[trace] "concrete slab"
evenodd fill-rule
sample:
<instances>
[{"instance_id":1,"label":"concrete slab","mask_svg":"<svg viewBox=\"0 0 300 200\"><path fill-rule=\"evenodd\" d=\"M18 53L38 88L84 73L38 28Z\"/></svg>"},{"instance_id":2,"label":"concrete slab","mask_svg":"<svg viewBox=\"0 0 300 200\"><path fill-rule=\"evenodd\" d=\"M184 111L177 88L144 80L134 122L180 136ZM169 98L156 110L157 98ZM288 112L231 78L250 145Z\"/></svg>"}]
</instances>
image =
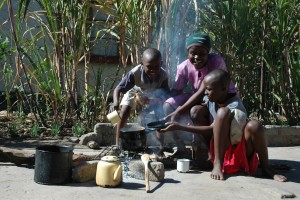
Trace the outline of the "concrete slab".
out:
<instances>
[{"instance_id":1,"label":"concrete slab","mask_svg":"<svg viewBox=\"0 0 300 200\"><path fill-rule=\"evenodd\" d=\"M296 146L300 146L300 126L285 126L269 125L265 125L264 127L269 147L277 147ZM115 138L115 133L114 126L109 123L97 123L95 126L94 131L97 135L95 141L99 144L103 146L110 145L114 144ZM158 142L155 136L155 131L153 132L148 132L147 137L147 142L149 142L153 145L157 145ZM182 138L187 145L191 144L192 139L192 134L187 132L183 132L185 133L180 134ZM165 144L175 144L173 139L172 134L165 133ZM128 125L136 125L136 123L128 123ZM82 139L81 140L83 143Z\"/></svg>"},{"instance_id":2,"label":"concrete slab","mask_svg":"<svg viewBox=\"0 0 300 200\"><path fill-rule=\"evenodd\" d=\"M164 182L150 182L151 193L146 193L145 188L144 181L128 177L124 173L122 184L116 188L103 188L95 184L95 181L84 183L71 183L64 185L57 186L43 185L38 184L33 181L34 175L34 169L22 167L18 167L11 163L0 163L0 189L1 199L10 200L28 199L33 200L43 199L48 200L53 199L57 200L61 199L65 200L100 199L170 199L174 200L179 199L237 199L245 200L250 199L265 199L270 200L274 199L289 198L300 199L300 146L295 146L291 147L269 147L270 164L287 164L292 168L287 171L280 171L288 177L289 182L281 183L272 180L242 175L237 175L227 176L225 181L218 181L210 179L210 172L206 171L199 171L195 170L188 173L180 173L173 169L166 169ZM97 150L88 149L80 145L75 147L74 153L96 154ZM18 146L18 150L29 151L35 146L34 145L24 148Z\"/></svg>"}]
</instances>

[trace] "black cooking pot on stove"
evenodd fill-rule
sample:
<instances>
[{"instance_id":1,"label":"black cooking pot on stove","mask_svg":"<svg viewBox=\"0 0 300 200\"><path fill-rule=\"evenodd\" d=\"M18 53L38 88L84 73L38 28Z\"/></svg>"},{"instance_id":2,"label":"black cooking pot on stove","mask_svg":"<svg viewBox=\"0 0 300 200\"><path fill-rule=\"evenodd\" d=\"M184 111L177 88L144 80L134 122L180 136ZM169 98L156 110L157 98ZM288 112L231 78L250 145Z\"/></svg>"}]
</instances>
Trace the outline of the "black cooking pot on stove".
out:
<instances>
[{"instance_id":1,"label":"black cooking pot on stove","mask_svg":"<svg viewBox=\"0 0 300 200\"><path fill-rule=\"evenodd\" d=\"M146 138L145 128L140 126L129 126L122 128L120 131L121 145L121 149L126 151L141 151L145 149L146 148L146 144L147 136Z\"/></svg>"}]
</instances>

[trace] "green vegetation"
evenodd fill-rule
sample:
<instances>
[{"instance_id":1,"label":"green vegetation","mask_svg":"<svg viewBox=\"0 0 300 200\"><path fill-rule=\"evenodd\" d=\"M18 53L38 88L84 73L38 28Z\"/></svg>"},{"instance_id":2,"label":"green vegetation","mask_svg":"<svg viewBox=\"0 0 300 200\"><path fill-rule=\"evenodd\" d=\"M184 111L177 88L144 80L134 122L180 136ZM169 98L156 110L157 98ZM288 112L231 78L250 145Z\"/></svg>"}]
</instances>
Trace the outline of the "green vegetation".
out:
<instances>
[{"instance_id":1,"label":"green vegetation","mask_svg":"<svg viewBox=\"0 0 300 200\"><path fill-rule=\"evenodd\" d=\"M33 137L38 137L40 134L41 129L40 128L38 124L34 123L32 127L31 126L30 136Z\"/></svg>"},{"instance_id":2,"label":"green vegetation","mask_svg":"<svg viewBox=\"0 0 300 200\"><path fill-rule=\"evenodd\" d=\"M9 124L8 125L8 132L9 136L13 138L18 137L18 130L19 132L18 128L19 129L18 125L11 123Z\"/></svg>"},{"instance_id":3,"label":"green vegetation","mask_svg":"<svg viewBox=\"0 0 300 200\"><path fill-rule=\"evenodd\" d=\"M52 128L52 135L59 135L62 129L72 127L73 134L78 136L98 122L106 122L106 116L113 85L118 81L119 73L125 72L129 61L134 65L140 62L141 52L149 46L157 47L163 54L164 66L171 76L173 82L176 71L176 65L186 58L185 37L192 32L203 31L210 33L213 40L213 50L224 56L229 70L252 117L256 117L264 123L296 125L300 120L299 100L300 94L300 26L300 3L296 0L274 0L268 1L248 0L228 0L224 1L208 0L181 1L171 0L95 0L55 0L51 1L41 0L18 0L17 9L13 9L11 0L4 0L0 5L0 10L8 8L9 14L5 22L0 22L0 79L4 89L4 101L0 102L5 106L8 114L17 112L24 123L27 114L32 113L33 121L31 134L36 135L40 132L36 127ZM119 63L114 76L103 76L103 70L100 66L95 72L90 67L92 49L99 41L103 41L109 37L113 38L118 45ZM1 27L9 24L11 32L5 32ZM111 86L104 88L106 82L112 82ZM90 81L92 74L95 78L94 83ZM78 74L84 74L82 79ZM31 5L36 9L30 10ZM80 85L83 92L79 92ZM79 68L80 63L84 69Z\"/></svg>"},{"instance_id":4,"label":"green vegetation","mask_svg":"<svg viewBox=\"0 0 300 200\"><path fill-rule=\"evenodd\" d=\"M214 37L216 50L220 52L226 59L230 72L232 73L240 91L240 94L248 104L248 109L252 112L257 112L259 117L266 123L270 123L270 119L274 117L278 120L276 112L286 117L288 124L293 125L298 124L300 119L299 100L300 95L299 84L300 67L299 62L300 58L299 45L300 3L296 0L284 0L262 1L251 0L249 1L242 0L236 1L232 0L226 1L219 1L209 0L202 2L204 7L199 10L202 23L199 24L199 29L204 29L211 33Z\"/></svg>"},{"instance_id":5,"label":"green vegetation","mask_svg":"<svg viewBox=\"0 0 300 200\"><path fill-rule=\"evenodd\" d=\"M60 136L61 134L61 125L58 123L53 123L51 127L51 135L54 136Z\"/></svg>"},{"instance_id":6,"label":"green vegetation","mask_svg":"<svg viewBox=\"0 0 300 200\"><path fill-rule=\"evenodd\" d=\"M73 135L79 137L85 133L85 127L83 123L77 123L72 127L72 131Z\"/></svg>"}]
</instances>

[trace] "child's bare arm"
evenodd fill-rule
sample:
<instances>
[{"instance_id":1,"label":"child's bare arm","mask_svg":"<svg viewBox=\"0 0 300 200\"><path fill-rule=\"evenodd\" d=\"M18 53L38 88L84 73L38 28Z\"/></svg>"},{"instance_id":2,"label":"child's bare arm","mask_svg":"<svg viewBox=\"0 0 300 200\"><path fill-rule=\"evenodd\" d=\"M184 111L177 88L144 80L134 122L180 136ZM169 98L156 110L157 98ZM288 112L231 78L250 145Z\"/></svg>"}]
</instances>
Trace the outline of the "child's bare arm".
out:
<instances>
[{"instance_id":1,"label":"child's bare arm","mask_svg":"<svg viewBox=\"0 0 300 200\"><path fill-rule=\"evenodd\" d=\"M116 87L113 94L113 103L110 108L110 112L114 111L115 110L119 110L119 101L120 93L121 93L119 88L117 87Z\"/></svg>"},{"instance_id":2,"label":"child's bare arm","mask_svg":"<svg viewBox=\"0 0 300 200\"><path fill-rule=\"evenodd\" d=\"M212 124L209 126L202 126L184 125L180 124L176 122L169 122L165 124L169 125L165 128L160 130L162 132L178 130L190 132L197 134L205 135L206 134L211 134L213 129L213 124Z\"/></svg>"}]
</instances>

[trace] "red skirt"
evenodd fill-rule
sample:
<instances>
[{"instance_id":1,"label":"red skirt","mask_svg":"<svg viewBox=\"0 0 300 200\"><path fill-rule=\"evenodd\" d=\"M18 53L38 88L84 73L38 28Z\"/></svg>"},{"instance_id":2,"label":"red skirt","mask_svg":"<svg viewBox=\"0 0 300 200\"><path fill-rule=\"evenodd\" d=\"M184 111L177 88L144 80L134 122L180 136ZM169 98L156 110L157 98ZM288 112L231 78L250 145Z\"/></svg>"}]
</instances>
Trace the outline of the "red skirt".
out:
<instances>
[{"instance_id":1,"label":"red skirt","mask_svg":"<svg viewBox=\"0 0 300 200\"><path fill-rule=\"evenodd\" d=\"M246 146L245 139L243 136L241 142L235 145L230 145L228 149L226 150L223 163L222 172L225 174L230 174L235 173L241 170L251 175L252 174L256 172L258 167L258 160L259 162L258 156L256 152L255 151L249 160L248 161L246 154ZM210 150L212 158L212 162L213 162L215 157L214 150L214 140L212 139L210 143Z\"/></svg>"}]
</instances>

